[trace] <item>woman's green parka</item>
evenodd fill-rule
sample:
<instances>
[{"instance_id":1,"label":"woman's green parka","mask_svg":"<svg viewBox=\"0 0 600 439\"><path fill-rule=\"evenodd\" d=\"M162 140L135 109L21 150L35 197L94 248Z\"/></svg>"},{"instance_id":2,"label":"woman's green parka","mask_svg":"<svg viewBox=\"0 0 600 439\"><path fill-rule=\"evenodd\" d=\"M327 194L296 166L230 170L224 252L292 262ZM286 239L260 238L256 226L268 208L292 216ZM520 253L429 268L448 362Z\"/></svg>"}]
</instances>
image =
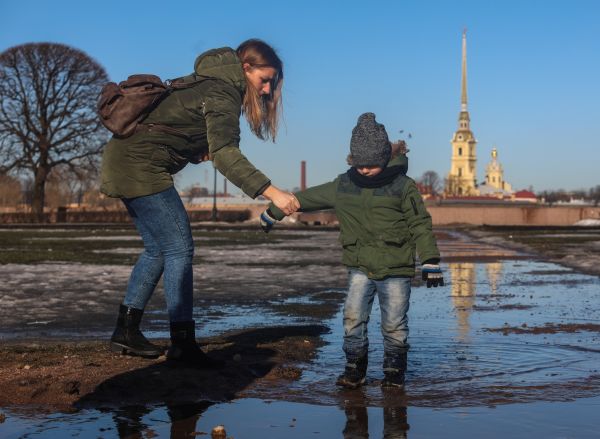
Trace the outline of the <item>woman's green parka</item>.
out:
<instances>
[{"instance_id":1,"label":"woman's green parka","mask_svg":"<svg viewBox=\"0 0 600 439\"><path fill-rule=\"evenodd\" d=\"M389 162L388 166L400 166L405 170L390 183L378 188L361 188L352 182L347 173L340 174L334 181L310 188L295 194L303 212L334 208L340 225L340 241L343 247L342 264L359 269L372 279L382 279L388 276L415 276L416 250L421 261L439 260L440 256L432 229L432 221L413 180L405 175L408 162L406 156L402 154ZM271 203L270 209L276 219L280 221L285 215Z\"/></svg>"},{"instance_id":2,"label":"woman's green parka","mask_svg":"<svg viewBox=\"0 0 600 439\"><path fill-rule=\"evenodd\" d=\"M204 151L208 150L215 166L226 178L252 198L259 196L270 183L269 179L251 164L239 149L240 135L239 121L243 96L246 88L246 79L241 63L235 51L229 47L207 51L199 56L195 63L195 73L184 77L184 81L203 80L198 84L189 88L174 91L152 111L142 123L147 124L163 124L184 132L190 139L158 131L143 130L125 139L112 138L105 147L102 163L101 180L101 191L110 197L131 198L153 194L167 189L174 184L171 175L178 172L190 162L197 163L199 155Z\"/></svg>"}]
</instances>

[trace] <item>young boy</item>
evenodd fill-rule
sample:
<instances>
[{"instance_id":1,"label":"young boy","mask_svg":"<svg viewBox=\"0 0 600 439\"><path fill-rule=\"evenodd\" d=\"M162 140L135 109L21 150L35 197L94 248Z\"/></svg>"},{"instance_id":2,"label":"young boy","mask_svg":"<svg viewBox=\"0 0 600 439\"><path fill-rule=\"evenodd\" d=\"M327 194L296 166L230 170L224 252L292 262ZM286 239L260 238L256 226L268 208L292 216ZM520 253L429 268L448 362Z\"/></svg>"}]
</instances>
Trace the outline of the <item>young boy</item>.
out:
<instances>
[{"instance_id":1,"label":"young boy","mask_svg":"<svg viewBox=\"0 0 600 439\"><path fill-rule=\"evenodd\" d=\"M403 153L391 159L391 146L384 126L376 122L374 113L365 113L360 116L351 136L349 163L353 166L345 173L338 176L334 181L310 188L295 194L301 206L300 211L311 211L334 208L340 225L340 240L343 247L342 263L349 268L349 289L344 305L344 340L343 347L347 361L344 372L338 377L337 384L344 387L357 388L365 382L368 359L367 326L375 294L378 294L381 311L381 328L384 340L384 375L383 386L403 387L407 364L408 312L412 278L415 274L415 246L422 264L422 277L429 287L443 285L442 273L439 267L440 256L432 230L431 218L425 207L414 181L406 176L407 158ZM266 233L285 215L272 204L261 216L261 225Z\"/></svg>"}]
</instances>

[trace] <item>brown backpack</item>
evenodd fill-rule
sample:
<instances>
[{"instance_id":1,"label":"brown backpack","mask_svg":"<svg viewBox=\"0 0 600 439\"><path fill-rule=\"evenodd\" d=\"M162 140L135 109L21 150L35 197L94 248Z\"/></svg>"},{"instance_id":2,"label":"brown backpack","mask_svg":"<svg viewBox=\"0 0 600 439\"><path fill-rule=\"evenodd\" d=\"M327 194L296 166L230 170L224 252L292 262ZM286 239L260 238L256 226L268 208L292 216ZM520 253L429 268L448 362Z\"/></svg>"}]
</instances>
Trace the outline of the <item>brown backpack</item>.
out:
<instances>
[{"instance_id":1,"label":"brown backpack","mask_svg":"<svg viewBox=\"0 0 600 439\"><path fill-rule=\"evenodd\" d=\"M97 105L98 114L103 125L117 137L124 138L131 136L137 131L143 128L150 130L154 129L187 138L186 134L179 130L160 124L153 124L143 125L142 122L153 109L167 96L174 90L188 88L204 80L202 79L184 83L181 78L176 80L163 82L158 76L146 74L130 75L126 80L119 83L112 82L108 83L102 88Z\"/></svg>"}]
</instances>

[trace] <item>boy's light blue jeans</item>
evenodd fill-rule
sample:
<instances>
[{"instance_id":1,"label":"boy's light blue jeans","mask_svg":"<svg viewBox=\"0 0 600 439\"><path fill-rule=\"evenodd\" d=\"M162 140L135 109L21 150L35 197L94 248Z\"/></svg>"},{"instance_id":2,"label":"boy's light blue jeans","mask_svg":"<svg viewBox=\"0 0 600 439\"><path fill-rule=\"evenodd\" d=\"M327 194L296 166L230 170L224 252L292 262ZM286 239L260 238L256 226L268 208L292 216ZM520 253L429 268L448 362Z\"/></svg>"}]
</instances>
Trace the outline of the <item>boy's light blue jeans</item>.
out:
<instances>
[{"instance_id":1,"label":"boy's light blue jeans","mask_svg":"<svg viewBox=\"0 0 600 439\"><path fill-rule=\"evenodd\" d=\"M343 348L349 363L355 362L359 358L368 355L368 345L367 328L374 299L377 293L381 311L381 328L383 336L385 357L393 358L398 354L407 352L409 348L407 341L409 332L407 315L411 289L411 279L406 277L389 277L382 280L369 279L365 273L352 267L349 271L349 287L344 306L344 315L343 319L344 331L344 341Z\"/></svg>"},{"instance_id":2,"label":"boy's light blue jeans","mask_svg":"<svg viewBox=\"0 0 600 439\"><path fill-rule=\"evenodd\" d=\"M127 199L123 201L144 243L144 249L137 261L130 276L123 305L143 310L150 298L160 278L164 274L164 290L170 322L192 321L193 295L193 280L192 263L194 252L194 246L189 219L176 188L172 187L164 191L151 195Z\"/></svg>"}]
</instances>

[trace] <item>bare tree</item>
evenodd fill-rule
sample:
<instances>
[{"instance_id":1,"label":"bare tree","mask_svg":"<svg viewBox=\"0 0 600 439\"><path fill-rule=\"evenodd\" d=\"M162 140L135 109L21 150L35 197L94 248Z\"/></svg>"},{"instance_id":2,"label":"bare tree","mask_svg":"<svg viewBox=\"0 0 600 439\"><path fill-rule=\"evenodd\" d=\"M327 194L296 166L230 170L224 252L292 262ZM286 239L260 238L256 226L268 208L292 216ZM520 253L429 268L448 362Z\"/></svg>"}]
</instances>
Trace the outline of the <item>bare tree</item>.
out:
<instances>
[{"instance_id":1,"label":"bare tree","mask_svg":"<svg viewBox=\"0 0 600 439\"><path fill-rule=\"evenodd\" d=\"M559 201L565 202L569 201L570 198L566 191L562 189L557 190L546 190L539 193L538 196L544 199L546 203L547 203L551 206Z\"/></svg>"},{"instance_id":2,"label":"bare tree","mask_svg":"<svg viewBox=\"0 0 600 439\"><path fill-rule=\"evenodd\" d=\"M65 45L50 43L31 43L10 48L0 54L0 172L28 173L32 181L32 212L40 217L43 212L46 180L54 167L63 165L75 170L79 167L93 165L103 145L108 138L108 133L101 125L95 110L97 98L102 85L108 81L105 69L83 52Z\"/></svg>"},{"instance_id":3,"label":"bare tree","mask_svg":"<svg viewBox=\"0 0 600 439\"><path fill-rule=\"evenodd\" d=\"M419 179L418 182L426 188L427 188L432 195L437 195L442 189L442 181L439 176L435 171L430 170L425 172Z\"/></svg>"}]
</instances>

